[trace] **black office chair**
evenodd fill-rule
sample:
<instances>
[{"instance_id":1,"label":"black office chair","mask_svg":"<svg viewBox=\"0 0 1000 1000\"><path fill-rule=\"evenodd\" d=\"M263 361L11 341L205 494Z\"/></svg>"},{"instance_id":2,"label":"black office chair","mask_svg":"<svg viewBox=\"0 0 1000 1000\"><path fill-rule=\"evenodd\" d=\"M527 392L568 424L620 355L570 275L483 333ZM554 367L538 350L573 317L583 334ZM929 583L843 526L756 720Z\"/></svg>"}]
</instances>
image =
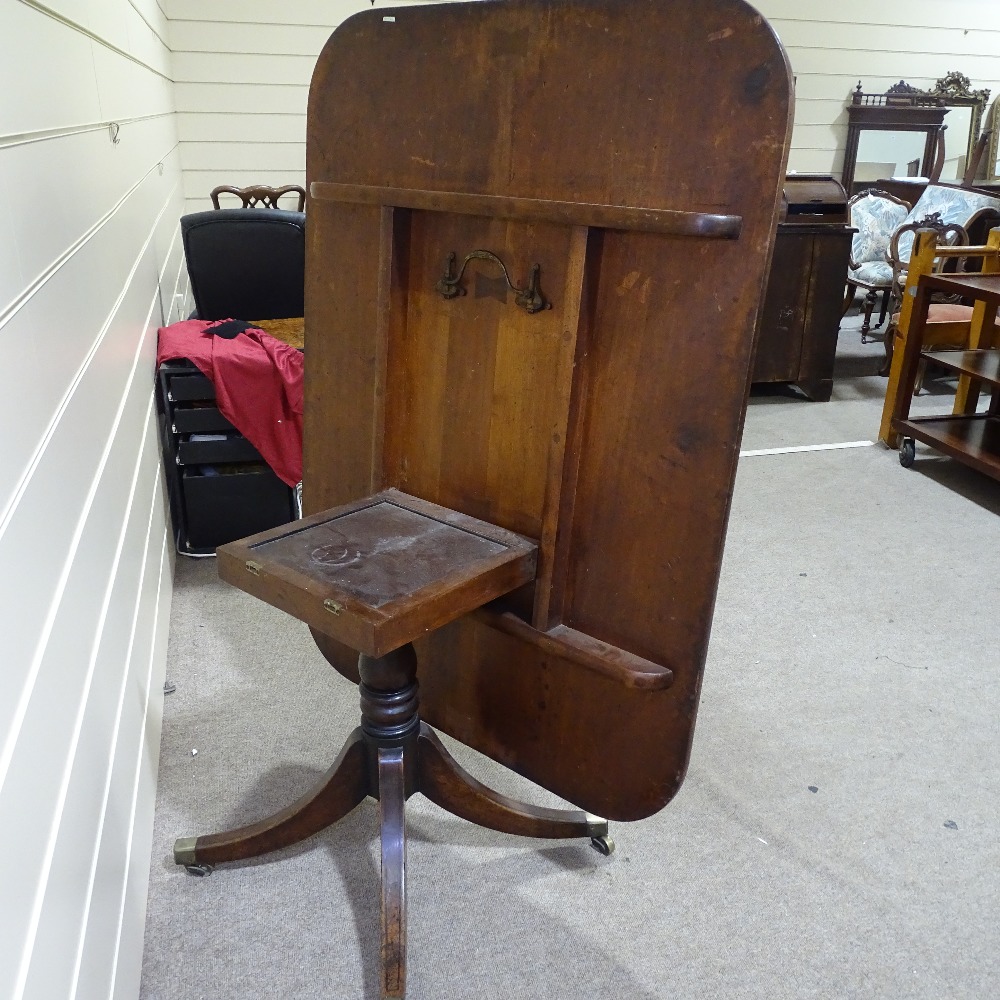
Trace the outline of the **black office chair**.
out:
<instances>
[{"instance_id":1,"label":"black office chair","mask_svg":"<svg viewBox=\"0 0 1000 1000\"><path fill-rule=\"evenodd\" d=\"M180 219L183 246L198 319L207 320L226 319L258 320L301 317L304 310L305 213L284 210L239 208L205 211L184 216Z\"/></svg>"}]
</instances>

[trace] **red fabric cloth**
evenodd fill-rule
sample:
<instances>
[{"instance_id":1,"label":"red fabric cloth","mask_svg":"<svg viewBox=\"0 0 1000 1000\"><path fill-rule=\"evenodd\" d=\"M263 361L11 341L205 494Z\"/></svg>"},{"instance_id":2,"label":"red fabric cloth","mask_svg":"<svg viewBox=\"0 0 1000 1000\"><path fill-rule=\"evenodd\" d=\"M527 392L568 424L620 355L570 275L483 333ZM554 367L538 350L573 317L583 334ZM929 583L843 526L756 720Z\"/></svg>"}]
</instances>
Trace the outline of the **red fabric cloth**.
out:
<instances>
[{"instance_id":1,"label":"red fabric cloth","mask_svg":"<svg viewBox=\"0 0 1000 1000\"><path fill-rule=\"evenodd\" d=\"M230 339L215 336L206 330L221 321L186 320L158 330L157 366L167 360L187 358L214 384L219 411L254 445L279 478L291 487L302 479L303 354L264 331L251 328Z\"/></svg>"}]
</instances>

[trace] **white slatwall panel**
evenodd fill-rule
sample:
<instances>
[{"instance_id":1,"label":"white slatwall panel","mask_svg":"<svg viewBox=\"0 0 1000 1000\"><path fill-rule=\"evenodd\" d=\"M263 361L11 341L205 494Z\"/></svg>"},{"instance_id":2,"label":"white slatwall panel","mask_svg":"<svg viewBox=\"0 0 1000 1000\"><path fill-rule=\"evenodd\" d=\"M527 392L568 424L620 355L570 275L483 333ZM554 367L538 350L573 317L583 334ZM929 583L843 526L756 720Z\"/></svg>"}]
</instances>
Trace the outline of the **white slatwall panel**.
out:
<instances>
[{"instance_id":1,"label":"white slatwall panel","mask_svg":"<svg viewBox=\"0 0 1000 1000\"><path fill-rule=\"evenodd\" d=\"M768 18L786 48L796 81L796 108L789 170L840 174L847 131L846 103L860 79L866 92L881 92L902 79L917 87L932 89L936 81L955 69L970 77L974 89L1000 90L1000 5L993 0L886 0L878 4L852 0L831 4L803 3L799 0L757 0L755 6Z\"/></svg>"},{"instance_id":2,"label":"white slatwall panel","mask_svg":"<svg viewBox=\"0 0 1000 1000\"><path fill-rule=\"evenodd\" d=\"M221 0L165 0L170 30L186 211L210 209L209 191L221 184L278 186L291 183L305 185L305 135L308 86L318 54L335 27L353 14L373 7L367 0L290 0L278 5L265 0L248 0L237 5ZM432 0L378 0L374 7L413 6Z\"/></svg>"},{"instance_id":3,"label":"white slatwall panel","mask_svg":"<svg viewBox=\"0 0 1000 1000\"><path fill-rule=\"evenodd\" d=\"M23 1000L135 998L138 992L172 567L152 393L156 328L186 310L186 284L178 227L183 201L166 20L155 0L4 0L0 41L0 89L19 99L0 102L0 339L5 348L5 391L0 396L0 424L4 429L4 461L0 466L0 605L6 655L0 677L0 817L0 852L16 861L0 871L0 997ZM118 145L110 141L107 122L121 122Z\"/></svg>"},{"instance_id":4,"label":"white slatwall panel","mask_svg":"<svg viewBox=\"0 0 1000 1000\"><path fill-rule=\"evenodd\" d=\"M354 12L371 8L365 0L288 0L281 4L258 0L233 4L224 0L165 0L169 17L182 155L186 211L209 208L208 193L219 183L304 183L303 154L293 155L292 144L304 144L308 80L317 55L331 30ZM882 91L902 78L919 87L930 87L948 72L958 70L970 77L975 88L1000 91L1000 4L993 0L847 0L835 4L781 0L757 0L755 6L769 19L785 45L797 82L796 118L789 169L840 174L846 137L846 102L859 79L869 91ZM418 3L425 0L379 1L376 8Z\"/></svg>"}]
</instances>

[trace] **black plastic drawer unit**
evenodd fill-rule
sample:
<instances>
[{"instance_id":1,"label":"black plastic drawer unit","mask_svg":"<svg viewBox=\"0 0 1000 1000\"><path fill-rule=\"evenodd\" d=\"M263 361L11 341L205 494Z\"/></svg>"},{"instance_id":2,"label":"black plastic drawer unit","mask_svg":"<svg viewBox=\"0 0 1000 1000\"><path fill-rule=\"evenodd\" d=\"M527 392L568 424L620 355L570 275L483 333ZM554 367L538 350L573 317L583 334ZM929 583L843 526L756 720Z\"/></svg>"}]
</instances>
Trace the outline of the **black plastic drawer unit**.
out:
<instances>
[{"instance_id":1,"label":"black plastic drawer unit","mask_svg":"<svg viewBox=\"0 0 1000 1000\"><path fill-rule=\"evenodd\" d=\"M262 457L249 441L237 432L232 432L180 435L177 445L177 464L185 466L198 465L215 465L242 462L261 462Z\"/></svg>"},{"instance_id":2,"label":"black plastic drawer unit","mask_svg":"<svg viewBox=\"0 0 1000 1000\"><path fill-rule=\"evenodd\" d=\"M212 550L225 541L238 539L293 520L291 491L265 463L212 468L211 473L204 472L202 467L182 469L182 486L186 507L187 544L192 551Z\"/></svg>"},{"instance_id":3,"label":"black plastic drawer unit","mask_svg":"<svg viewBox=\"0 0 1000 1000\"><path fill-rule=\"evenodd\" d=\"M174 407L171 430L173 434L209 433L227 431L235 431L234 427L222 414L217 407L203 404L187 404Z\"/></svg>"},{"instance_id":4,"label":"black plastic drawer unit","mask_svg":"<svg viewBox=\"0 0 1000 1000\"><path fill-rule=\"evenodd\" d=\"M257 451L218 410L211 381L187 360L163 362L157 373L157 403L162 446L176 547L181 554L210 555L220 545L290 521L296 517L293 491L276 476Z\"/></svg>"},{"instance_id":5,"label":"black plastic drawer unit","mask_svg":"<svg viewBox=\"0 0 1000 1000\"><path fill-rule=\"evenodd\" d=\"M176 374L172 370L166 377L166 398L169 403L202 400L212 400L216 398L212 382L192 365L190 371ZM172 365L176 363L166 363Z\"/></svg>"}]
</instances>

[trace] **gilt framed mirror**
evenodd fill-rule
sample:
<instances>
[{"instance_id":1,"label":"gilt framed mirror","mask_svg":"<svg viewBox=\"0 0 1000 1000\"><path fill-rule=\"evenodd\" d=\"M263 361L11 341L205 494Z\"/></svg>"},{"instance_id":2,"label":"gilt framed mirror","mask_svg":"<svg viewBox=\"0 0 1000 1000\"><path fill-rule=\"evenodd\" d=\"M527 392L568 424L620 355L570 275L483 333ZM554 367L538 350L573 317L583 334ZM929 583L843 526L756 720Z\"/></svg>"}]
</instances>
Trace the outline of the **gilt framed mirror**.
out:
<instances>
[{"instance_id":1,"label":"gilt framed mirror","mask_svg":"<svg viewBox=\"0 0 1000 1000\"><path fill-rule=\"evenodd\" d=\"M972 90L969 78L958 72L951 72L937 81L931 95L939 99L942 105L949 110L944 135L945 148L942 168L938 180L946 183L962 181L972 160L983 125L984 114L990 95L990 89ZM996 156L991 163L995 166Z\"/></svg>"}]
</instances>

